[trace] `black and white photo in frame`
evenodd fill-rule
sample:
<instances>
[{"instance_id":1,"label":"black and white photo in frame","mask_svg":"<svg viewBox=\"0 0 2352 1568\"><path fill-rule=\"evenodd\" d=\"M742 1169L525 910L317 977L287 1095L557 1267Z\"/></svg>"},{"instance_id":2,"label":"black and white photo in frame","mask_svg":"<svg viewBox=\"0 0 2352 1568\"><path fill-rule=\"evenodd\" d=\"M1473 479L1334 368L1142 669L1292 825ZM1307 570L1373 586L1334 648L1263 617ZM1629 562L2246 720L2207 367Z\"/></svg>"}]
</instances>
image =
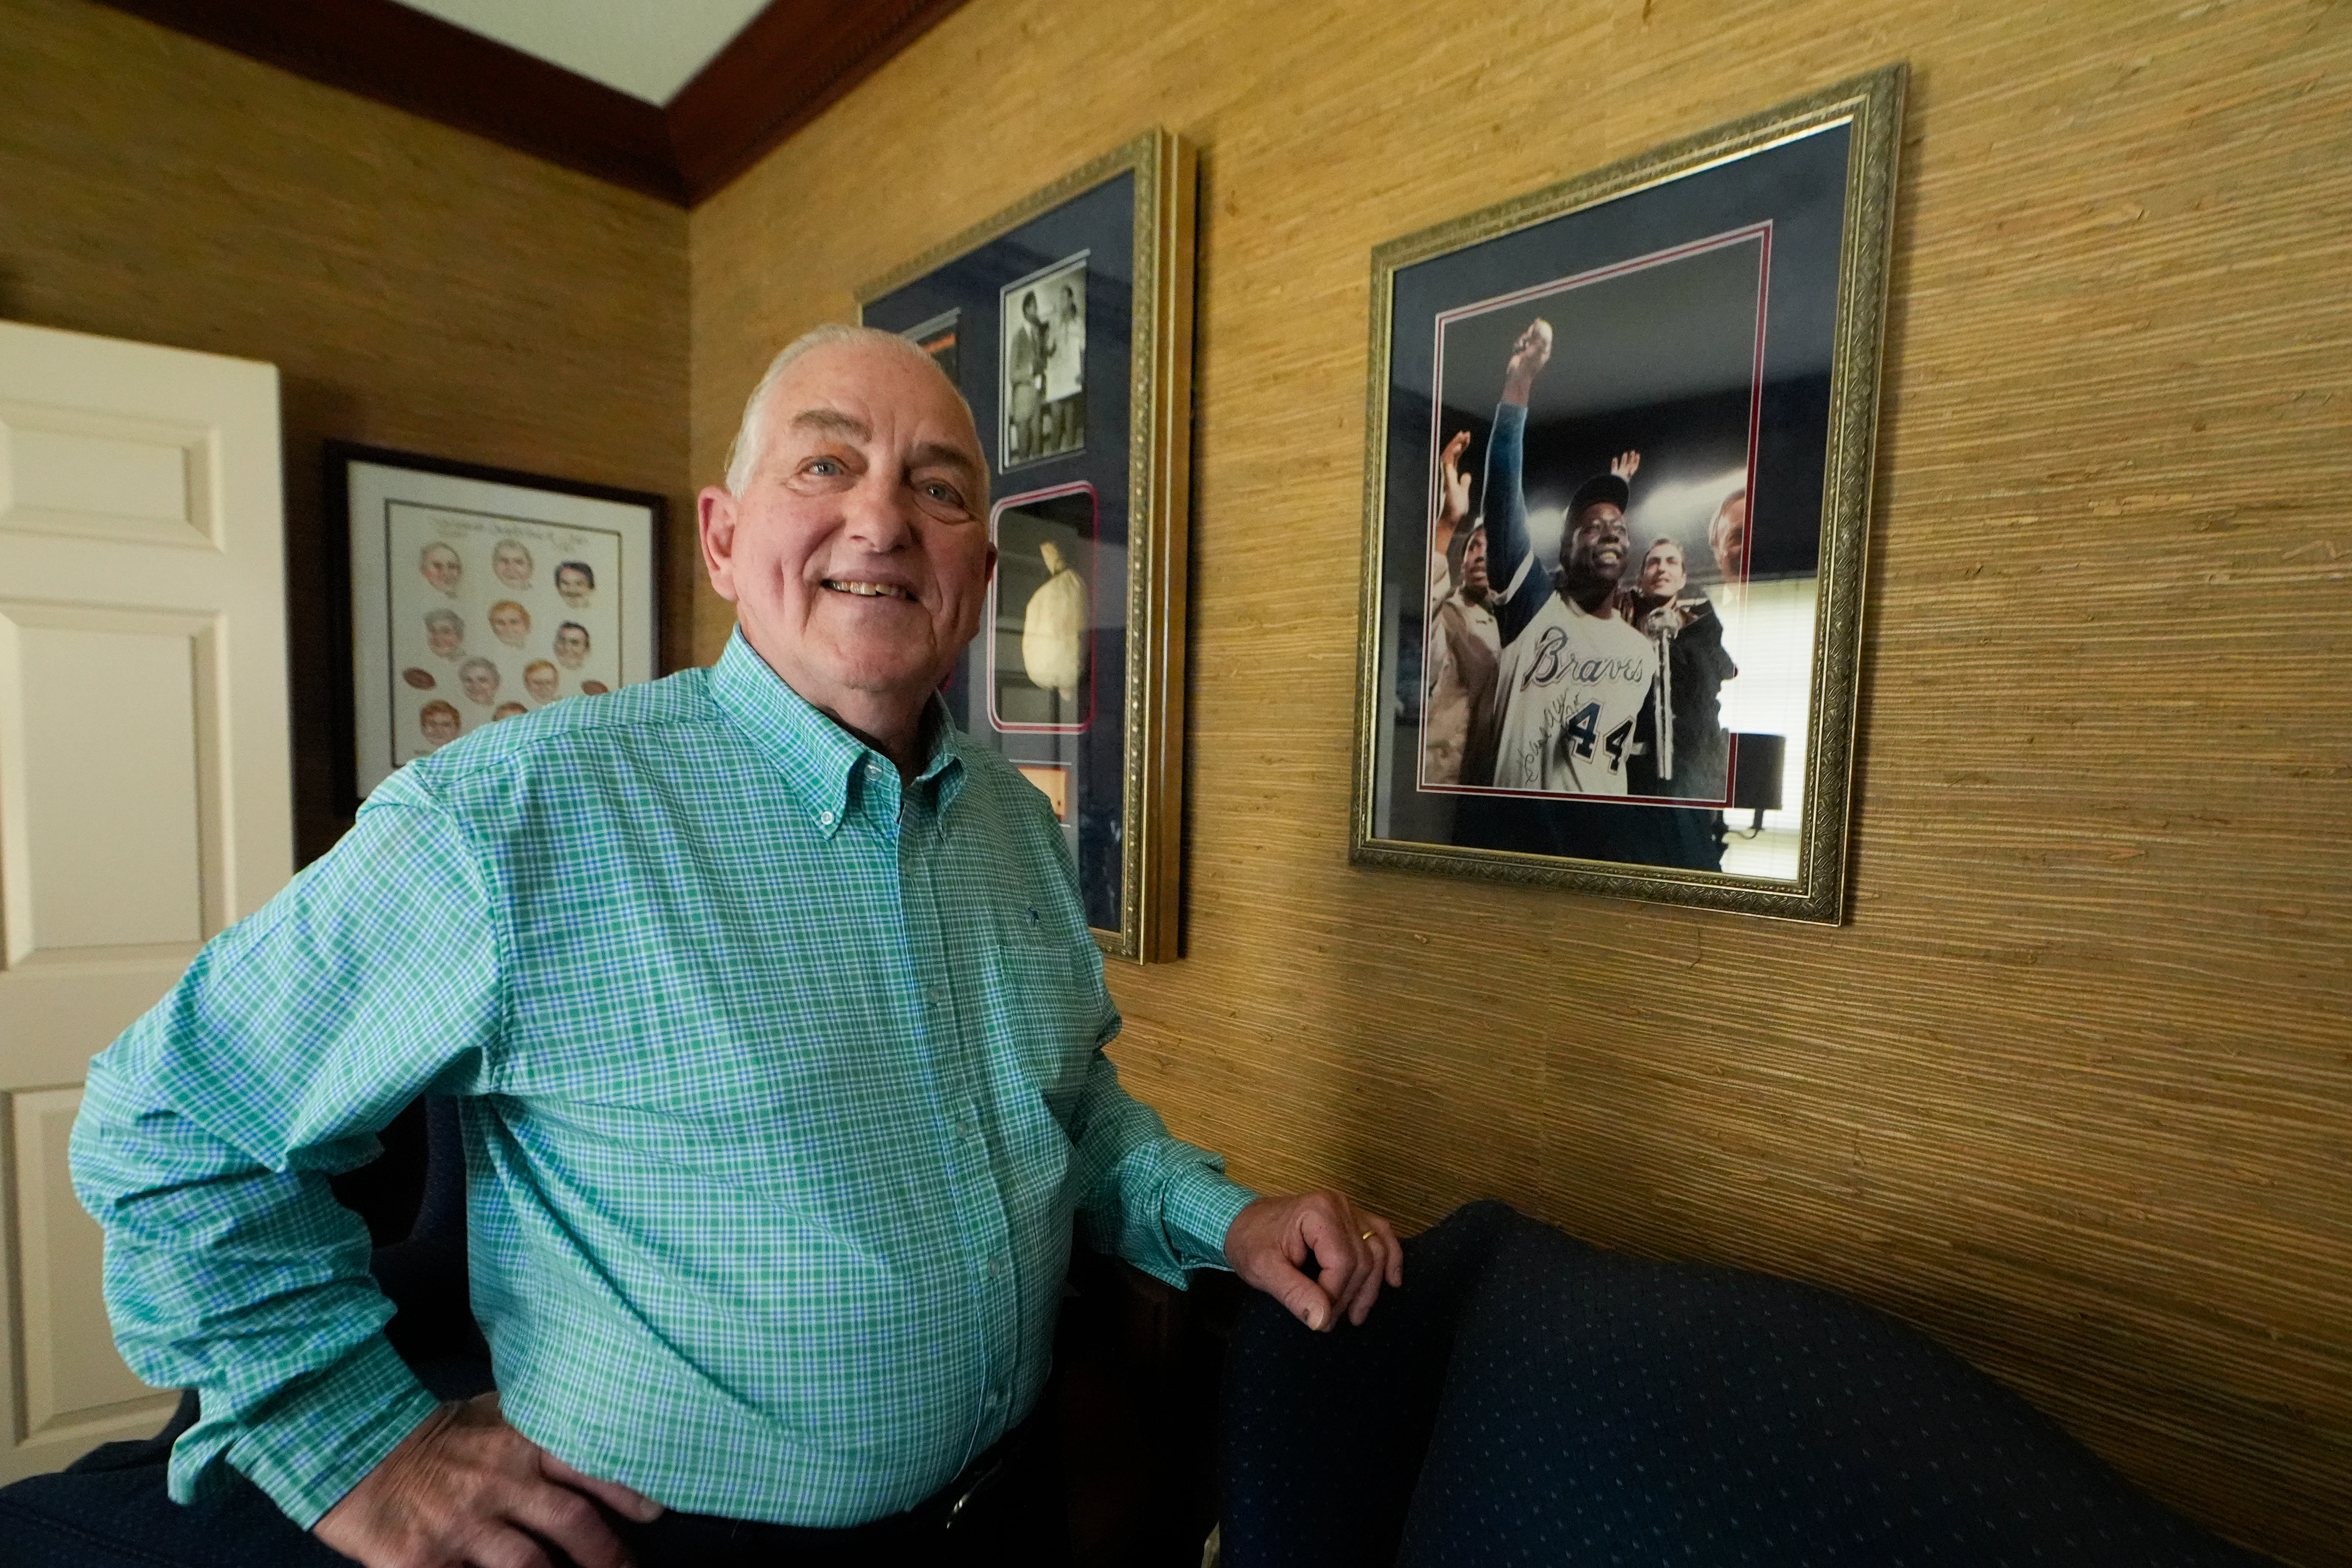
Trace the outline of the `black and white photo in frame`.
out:
<instances>
[{"instance_id":1,"label":"black and white photo in frame","mask_svg":"<svg viewBox=\"0 0 2352 1568\"><path fill-rule=\"evenodd\" d=\"M1086 431L1085 387L1087 252L1082 251L1006 285L1002 290L1001 330L1000 468L1004 470L1084 449Z\"/></svg>"}]
</instances>

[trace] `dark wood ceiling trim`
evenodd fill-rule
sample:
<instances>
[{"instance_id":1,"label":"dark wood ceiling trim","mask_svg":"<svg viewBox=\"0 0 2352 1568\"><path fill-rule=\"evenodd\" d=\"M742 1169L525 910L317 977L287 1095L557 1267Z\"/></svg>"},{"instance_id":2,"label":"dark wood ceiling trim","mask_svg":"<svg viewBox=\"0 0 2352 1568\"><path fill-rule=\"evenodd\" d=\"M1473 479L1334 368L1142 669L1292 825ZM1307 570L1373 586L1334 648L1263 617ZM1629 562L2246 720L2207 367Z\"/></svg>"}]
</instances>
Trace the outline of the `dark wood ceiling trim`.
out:
<instances>
[{"instance_id":1,"label":"dark wood ceiling trim","mask_svg":"<svg viewBox=\"0 0 2352 1568\"><path fill-rule=\"evenodd\" d=\"M473 133L626 188L689 206L723 187L961 5L962 0L773 0L676 96L666 110L391 0L102 0L114 7L289 71Z\"/></svg>"},{"instance_id":2,"label":"dark wood ceiling trim","mask_svg":"<svg viewBox=\"0 0 2352 1568\"><path fill-rule=\"evenodd\" d=\"M669 101L670 134L690 205L721 188L865 79L962 3L957 0L774 0Z\"/></svg>"},{"instance_id":3,"label":"dark wood ceiling trim","mask_svg":"<svg viewBox=\"0 0 2352 1568\"><path fill-rule=\"evenodd\" d=\"M662 109L391 0L104 0L121 10L306 77L470 132L630 189L682 204L686 198Z\"/></svg>"}]
</instances>

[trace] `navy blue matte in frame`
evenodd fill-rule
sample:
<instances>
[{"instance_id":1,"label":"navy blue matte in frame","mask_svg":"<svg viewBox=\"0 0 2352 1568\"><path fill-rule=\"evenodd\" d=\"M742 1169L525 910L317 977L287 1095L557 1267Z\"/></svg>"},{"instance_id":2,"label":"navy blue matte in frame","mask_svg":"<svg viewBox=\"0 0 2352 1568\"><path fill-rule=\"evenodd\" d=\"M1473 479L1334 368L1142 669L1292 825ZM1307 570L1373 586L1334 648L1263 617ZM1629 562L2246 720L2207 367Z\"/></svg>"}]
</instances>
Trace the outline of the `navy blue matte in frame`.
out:
<instances>
[{"instance_id":1,"label":"navy blue matte in frame","mask_svg":"<svg viewBox=\"0 0 2352 1568\"><path fill-rule=\"evenodd\" d=\"M1078 878L1090 925L1109 931L1121 928L1125 739L1122 719L1127 677L1125 572L1131 535L1129 454L1136 182L1124 172L863 306L864 324L901 333L956 310L958 386L971 407L998 496L1088 482L1097 498L1093 679L1100 698L1080 743L1075 805ZM1003 288L1082 251L1087 252L1085 390L1086 436L1081 450L1027 463L1006 474L998 447ZM1015 763L1051 763L1058 736L1000 732L990 724L983 646L975 638L943 689L950 709L972 734L990 741Z\"/></svg>"},{"instance_id":2,"label":"navy blue matte in frame","mask_svg":"<svg viewBox=\"0 0 2352 1568\"><path fill-rule=\"evenodd\" d=\"M1783 144L1402 269L1396 274L1391 334L1385 560L1407 577L1421 561L1427 515L1433 322L1439 312L1768 220L1773 226L1756 511L1749 521L1755 574L1808 574L1818 569L1827 416L1851 127L1839 122ZM1492 416L1494 394L1448 411L1482 427ZM1642 411L1626 410L1623 437L1638 441Z\"/></svg>"}]
</instances>

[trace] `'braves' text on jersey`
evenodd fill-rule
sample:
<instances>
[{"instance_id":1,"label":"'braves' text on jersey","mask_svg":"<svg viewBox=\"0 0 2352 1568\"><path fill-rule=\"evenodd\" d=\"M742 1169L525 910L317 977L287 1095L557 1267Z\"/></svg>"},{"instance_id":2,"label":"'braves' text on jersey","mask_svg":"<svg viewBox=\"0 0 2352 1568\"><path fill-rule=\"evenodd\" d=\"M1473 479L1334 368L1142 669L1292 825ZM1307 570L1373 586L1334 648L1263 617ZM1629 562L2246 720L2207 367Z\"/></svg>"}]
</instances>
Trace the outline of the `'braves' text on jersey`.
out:
<instances>
[{"instance_id":1,"label":"'braves' text on jersey","mask_svg":"<svg viewBox=\"0 0 2352 1568\"><path fill-rule=\"evenodd\" d=\"M1496 693L1505 705L1494 783L1499 788L1585 795L1626 795L1626 758L1659 666L1654 643L1609 609L1598 617L1555 592L1504 650Z\"/></svg>"}]
</instances>

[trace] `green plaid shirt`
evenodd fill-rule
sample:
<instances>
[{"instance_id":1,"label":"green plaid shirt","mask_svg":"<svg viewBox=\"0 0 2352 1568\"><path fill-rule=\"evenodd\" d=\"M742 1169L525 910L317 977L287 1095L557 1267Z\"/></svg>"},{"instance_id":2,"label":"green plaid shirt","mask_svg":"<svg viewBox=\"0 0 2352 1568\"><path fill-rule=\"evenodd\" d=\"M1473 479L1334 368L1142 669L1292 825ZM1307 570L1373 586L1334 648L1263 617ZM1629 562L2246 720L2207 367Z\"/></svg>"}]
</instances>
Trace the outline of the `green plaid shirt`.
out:
<instances>
[{"instance_id":1,"label":"green plaid shirt","mask_svg":"<svg viewBox=\"0 0 2352 1568\"><path fill-rule=\"evenodd\" d=\"M903 1510L944 1484L1031 1408L1045 1379L1075 1214L1091 1238L1164 1279L1222 1263L1224 1230L1251 1195L1122 1091L1101 1047L1118 1029L1060 831L1039 792L935 712L939 743L913 785L778 680L739 636L718 666L499 724L400 772L375 791L347 839L261 910L208 945L173 991L94 1062L72 1149L78 1192L107 1232L106 1289L119 1344L147 1382L202 1390L203 1419L173 1450L172 1495L188 1501L231 1464L308 1527L435 1406L380 1332L391 1309L371 1282L363 1226L331 1198L326 1177L373 1157L377 1130L422 1092L462 1096L473 1294L510 1422L559 1458L681 1510L810 1525L847 1525Z\"/></svg>"}]
</instances>

